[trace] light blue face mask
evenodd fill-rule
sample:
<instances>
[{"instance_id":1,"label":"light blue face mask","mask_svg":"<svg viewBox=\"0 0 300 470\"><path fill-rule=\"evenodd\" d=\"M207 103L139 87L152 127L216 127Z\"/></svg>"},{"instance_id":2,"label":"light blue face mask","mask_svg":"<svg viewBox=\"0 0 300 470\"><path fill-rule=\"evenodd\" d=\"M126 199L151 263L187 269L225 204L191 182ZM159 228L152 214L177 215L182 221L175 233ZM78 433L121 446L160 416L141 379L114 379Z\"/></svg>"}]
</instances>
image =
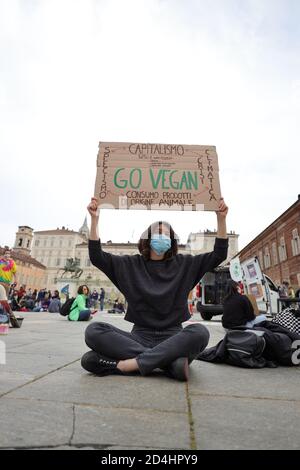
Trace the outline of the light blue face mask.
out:
<instances>
[{"instance_id":1,"label":"light blue face mask","mask_svg":"<svg viewBox=\"0 0 300 470\"><path fill-rule=\"evenodd\" d=\"M150 245L152 250L158 255L161 255L167 252L171 247L171 239L167 236L163 234L154 234L151 239Z\"/></svg>"}]
</instances>

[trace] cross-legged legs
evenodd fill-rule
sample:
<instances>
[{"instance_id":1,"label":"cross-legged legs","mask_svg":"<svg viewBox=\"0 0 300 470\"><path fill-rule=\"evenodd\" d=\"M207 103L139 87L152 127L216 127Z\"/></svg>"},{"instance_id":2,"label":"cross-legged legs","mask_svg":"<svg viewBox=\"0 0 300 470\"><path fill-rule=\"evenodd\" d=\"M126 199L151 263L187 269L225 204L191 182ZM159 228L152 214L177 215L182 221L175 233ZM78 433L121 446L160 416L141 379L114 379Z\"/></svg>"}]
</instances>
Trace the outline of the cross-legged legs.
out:
<instances>
[{"instance_id":1,"label":"cross-legged legs","mask_svg":"<svg viewBox=\"0 0 300 470\"><path fill-rule=\"evenodd\" d=\"M143 375L147 375L157 368L165 369L178 358L183 357L188 358L189 363L207 346L209 338L209 332L203 325L197 324L190 325L182 329L178 327L160 332L142 329L135 329L130 333L119 329L107 323L100 322L91 324L86 330L85 340L88 346L99 355L107 358L107 361L113 363L112 367L124 372L130 372L137 370ZM87 368L84 358L91 357L85 355L82 360L82 366L92 372L91 367Z\"/></svg>"}]
</instances>

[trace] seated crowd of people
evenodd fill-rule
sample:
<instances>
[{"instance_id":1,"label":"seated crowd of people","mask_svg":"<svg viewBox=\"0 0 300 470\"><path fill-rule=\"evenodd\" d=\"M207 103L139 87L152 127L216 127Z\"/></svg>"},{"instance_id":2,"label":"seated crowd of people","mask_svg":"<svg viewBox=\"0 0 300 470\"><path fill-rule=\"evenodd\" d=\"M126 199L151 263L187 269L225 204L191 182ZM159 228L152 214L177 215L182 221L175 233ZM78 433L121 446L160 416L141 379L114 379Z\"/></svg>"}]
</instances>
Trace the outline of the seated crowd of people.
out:
<instances>
[{"instance_id":1,"label":"seated crowd of people","mask_svg":"<svg viewBox=\"0 0 300 470\"><path fill-rule=\"evenodd\" d=\"M28 312L45 312L58 313L64 301L61 298L58 290L51 291L45 288L38 290L26 289L26 286L21 286L17 288L16 284L12 284L9 291L8 300L13 311ZM104 309L104 302L105 292L102 287L99 293L94 289L91 293L86 285L79 287L76 298L78 303L80 303L81 310L90 309L95 313L99 307L101 311ZM124 304L118 298L113 302L107 301L110 306L112 303L111 313L124 313L125 311ZM82 300L82 295L84 295L84 299ZM86 288L84 292L82 288Z\"/></svg>"}]
</instances>

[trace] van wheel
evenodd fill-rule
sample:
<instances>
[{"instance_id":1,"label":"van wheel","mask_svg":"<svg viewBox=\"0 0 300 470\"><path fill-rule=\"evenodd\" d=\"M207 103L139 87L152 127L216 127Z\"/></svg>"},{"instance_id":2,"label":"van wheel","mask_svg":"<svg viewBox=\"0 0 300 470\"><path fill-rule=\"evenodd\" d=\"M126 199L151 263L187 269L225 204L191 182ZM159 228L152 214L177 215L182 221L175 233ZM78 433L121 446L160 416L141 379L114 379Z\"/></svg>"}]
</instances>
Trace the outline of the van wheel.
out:
<instances>
[{"instance_id":1,"label":"van wheel","mask_svg":"<svg viewBox=\"0 0 300 470\"><path fill-rule=\"evenodd\" d=\"M201 312L201 318L202 316L203 320L210 321L213 317L213 315L209 313L208 313Z\"/></svg>"}]
</instances>

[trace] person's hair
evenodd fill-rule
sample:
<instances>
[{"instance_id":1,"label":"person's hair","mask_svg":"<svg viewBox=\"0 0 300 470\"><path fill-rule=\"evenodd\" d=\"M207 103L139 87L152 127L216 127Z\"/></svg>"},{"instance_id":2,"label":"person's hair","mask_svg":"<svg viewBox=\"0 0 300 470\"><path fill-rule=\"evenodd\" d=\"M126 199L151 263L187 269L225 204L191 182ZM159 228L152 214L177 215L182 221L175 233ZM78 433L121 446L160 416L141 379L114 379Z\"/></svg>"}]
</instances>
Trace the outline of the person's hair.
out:
<instances>
[{"instance_id":1,"label":"person's hair","mask_svg":"<svg viewBox=\"0 0 300 470\"><path fill-rule=\"evenodd\" d=\"M164 255L163 260L169 259L177 254L178 250L178 237L169 223L164 221L159 221L151 224L142 234L138 243L138 248L140 253L146 260L150 260L151 246L150 247L151 239L151 234L157 233L162 233L162 227L167 227L169 231L170 235L171 243L171 247Z\"/></svg>"},{"instance_id":2,"label":"person's hair","mask_svg":"<svg viewBox=\"0 0 300 470\"><path fill-rule=\"evenodd\" d=\"M229 299L230 298L234 295L239 294L238 290L239 286L239 284L233 280L231 280L231 279L227 281L225 293L224 301Z\"/></svg>"},{"instance_id":3,"label":"person's hair","mask_svg":"<svg viewBox=\"0 0 300 470\"><path fill-rule=\"evenodd\" d=\"M58 290L54 290L53 297L55 298L59 298L59 291Z\"/></svg>"},{"instance_id":4,"label":"person's hair","mask_svg":"<svg viewBox=\"0 0 300 470\"><path fill-rule=\"evenodd\" d=\"M89 294L89 289L87 285L83 285L79 286L77 293L79 294L83 294L83 288L86 287L87 289L87 294Z\"/></svg>"}]
</instances>

